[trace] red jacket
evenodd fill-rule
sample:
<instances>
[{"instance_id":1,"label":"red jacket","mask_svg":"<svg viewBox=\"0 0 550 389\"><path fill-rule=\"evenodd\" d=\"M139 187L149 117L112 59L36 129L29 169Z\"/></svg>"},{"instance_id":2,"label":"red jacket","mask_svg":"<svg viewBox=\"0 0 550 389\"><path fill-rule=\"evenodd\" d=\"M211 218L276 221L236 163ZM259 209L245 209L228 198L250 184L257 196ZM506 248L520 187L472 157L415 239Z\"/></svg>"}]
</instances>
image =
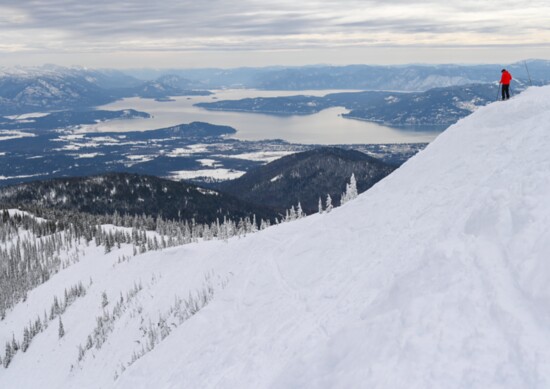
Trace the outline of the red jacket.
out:
<instances>
[{"instance_id":1,"label":"red jacket","mask_svg":"<svg viewBox=\"0 0 550 389\"><path fill-rule=\"evenodd\" d=\"M512 79L512 75L507 71L503 71L502 74L501 78L500 83L504 85L509 85Z\"/></svg>"}]
</instances>

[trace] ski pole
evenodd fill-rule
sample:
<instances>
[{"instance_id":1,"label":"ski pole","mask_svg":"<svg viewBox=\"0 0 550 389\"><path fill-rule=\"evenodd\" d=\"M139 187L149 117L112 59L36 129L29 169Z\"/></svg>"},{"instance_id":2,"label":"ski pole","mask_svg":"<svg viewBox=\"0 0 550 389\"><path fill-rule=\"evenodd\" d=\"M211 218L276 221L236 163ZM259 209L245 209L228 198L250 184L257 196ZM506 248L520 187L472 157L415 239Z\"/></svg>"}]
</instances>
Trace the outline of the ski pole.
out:
<instances>
[{"instance_id":1,"label":"ski pole","mask_svg":"<svg viewBox=\"0 0 550 389\"><path fill-rule=\"evenodd\" d=\"M500 82L498 87L496 100L498 101L499 99L501 85Z\"/></svg>"}]
</instances>

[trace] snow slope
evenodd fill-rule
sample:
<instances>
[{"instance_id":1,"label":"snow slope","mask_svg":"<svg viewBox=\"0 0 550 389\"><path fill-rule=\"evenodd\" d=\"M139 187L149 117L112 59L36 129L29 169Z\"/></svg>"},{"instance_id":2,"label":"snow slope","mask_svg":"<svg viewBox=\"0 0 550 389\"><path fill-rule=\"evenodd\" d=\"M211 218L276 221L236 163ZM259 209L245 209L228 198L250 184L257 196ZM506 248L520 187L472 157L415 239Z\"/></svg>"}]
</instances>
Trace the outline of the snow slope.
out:
<instances>
[{"instance_id":1,"label":"snow slope","mask_svg":"<svg viewBox=\"0 0 550 389\"><path fill-rule=\"evenodd\" d=\"M8 369L0 369L0 387L5 388L353 388L550 388L550 161L550 87L531 88L510 101L490 104L450 128L418 155L366 193L327 214L313 216L228 242L207 242L141 255L118 264L116 259L127 247L104 256L92 247L83 249L87 256L34 291L0 325L0 344L11 337L12 329L19 328L66 286L94 277L86 295L74 303L63 316L66 335L58 340L56 324L37 336L25 354L18 353ZM172 305L175 294L182 297L205 284L205 275L213 287L213 298L207 305L173 331L150 352L122 371L143 338L143 323L158 324L158 317ZM80 364L76 362L78 345L86 339L101 312L101 293L106 290L111 306L118 295L129 290L138 279L144 286L117 322L102 349L92 349Z\"/></svg>"}]
</instances>

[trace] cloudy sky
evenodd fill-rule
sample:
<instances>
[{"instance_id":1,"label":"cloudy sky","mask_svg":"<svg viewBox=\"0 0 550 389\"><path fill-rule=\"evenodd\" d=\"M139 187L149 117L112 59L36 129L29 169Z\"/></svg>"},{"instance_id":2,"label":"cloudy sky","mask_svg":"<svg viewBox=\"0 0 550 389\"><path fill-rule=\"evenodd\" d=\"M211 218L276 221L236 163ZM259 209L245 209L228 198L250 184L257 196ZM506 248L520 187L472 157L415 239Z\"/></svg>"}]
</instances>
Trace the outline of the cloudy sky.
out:
<instances>
[{"instance_id":1,"label":"cloudy sky","mask_svg":"<svg viewBox=\"0 0 550 389\"><path fill-rule=\"evenodd\" d=\"M421 62L475 62L506 63L526 58L550 58L550 1L510 0L426 0L416 1L394 0L163 0L159 2L152 0L0 0L0 65L34 65L48 63L102 67L221 67L277 65L369 63L386 64Z\"/></svg>"}]
</instances>

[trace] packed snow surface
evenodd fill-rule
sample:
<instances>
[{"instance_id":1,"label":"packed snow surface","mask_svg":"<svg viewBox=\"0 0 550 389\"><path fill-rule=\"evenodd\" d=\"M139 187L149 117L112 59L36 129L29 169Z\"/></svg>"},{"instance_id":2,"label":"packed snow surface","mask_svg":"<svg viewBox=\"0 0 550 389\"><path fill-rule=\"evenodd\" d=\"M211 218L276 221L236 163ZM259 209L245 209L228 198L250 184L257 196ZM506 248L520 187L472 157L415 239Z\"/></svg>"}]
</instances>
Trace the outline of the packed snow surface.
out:
<instances>
[{"instance_id":1,"label":"packed snow surface","mask_svg":"<svg viewBox=\"0 0 550 389\"><path fill-rule=\"evenodd\" d=\"M35 290L0 323L0 342L7 340L29 320L49 306L53 295L78 281L94 280L86 295L74 303L63 316L66 335L58 340L56 324L38 336L25 354L18 354L8 369L0 371L0 386L10 388L323 388L481 388L550 388L550 375L550 139L550 87L532 88L512 100L490 104L452 126L418 155L366 193L332 212L273 227L245 238L219 242L206 242L140 255L118 264L116 259L127 247L103 256L90 245L82 261L66 269ZM156 320L172 303L176 294L183 297L203 284L206 273L214 283L213 300L137 361L121 371L143 339L140 325ZM83 343L101 312L101 294L104 290L112 301L130 288L139 279L145 288L137 295L135 305L118 320L101 350L93 349L79 365L76 361L78 344Z\"/></svg>"}]
</instances>

